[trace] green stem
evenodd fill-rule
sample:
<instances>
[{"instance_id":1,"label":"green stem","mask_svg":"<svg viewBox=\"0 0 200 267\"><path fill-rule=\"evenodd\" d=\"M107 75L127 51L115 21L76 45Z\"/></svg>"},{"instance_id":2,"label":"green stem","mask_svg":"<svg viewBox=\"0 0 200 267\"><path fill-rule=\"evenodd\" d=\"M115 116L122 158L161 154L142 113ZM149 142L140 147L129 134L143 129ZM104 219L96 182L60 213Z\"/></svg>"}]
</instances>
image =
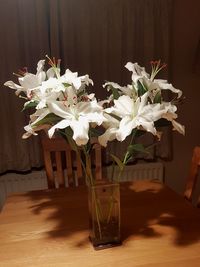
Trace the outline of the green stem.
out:
<instances>
[{"instance_id":1,"label":"green stem","mask_svg":"<svg viewBox=\"0 0 200 267\"><path fill-rule=\"evenodd\" d=\"M113 208L114 204L113 191L112 194L110 198L110 204L109 211L107 219L107 225L109 223L111 216L111 215Z\"/></svg>"},{"instance_id":2,"label":"green stem","mask_svg":"<svg viewBox=\"0 0 200 267\"><path fill-rule=\"evenodd\" d=\"M101 228L100 219L101 209L100 204L98 204L96 191L95 190L94 185L94 181L92 173L91 163L91 159L87 152L85 147L83 147L83 151L85 156L86 166L86 168L84 165L84 168L86 176L87 177L89 178L89 185L91 188L92 192L92 196L94 200L95 210L97 221L99 233L100 239L102 239L102 232Z\"/></svg>"},{"instance_id":3,"label":"green stem","mask_svg":"<svg viewBox=\"0 0 200 267\"><path fill-rule=\"evenodd\" d=\"M90 154L89 156L86 150L85 146L83 146L83 150L85 157L85 164L86 164L85 166L82 160L83 167L86 175L86 177L87 177L89 181L89 185L92 186L94 185L94 181L92 173L91 163Z\"/></svg>"},{"instance_id":4,"label":"green stem","mask_svg":"<svg viewBox=\"0 0 200 267\"><path fill-rule=\"evenodd\" d=\"M127 150L124 156L123 163L122 161L123 165L123 168L121 169L120 170L117 177L117 183L121 182L120 181L121 176L123 172L128 160L127 161L128 156L128 152ZM109 207L109 212L107 220L107 223L109 223L113 207L113 200L114 202L113 195L113 191L111 197L110 209ZM131 137L131 139L129 145L131 145L133 141L137 130L135 130Z\"/></svg>"},{"instance_id":5,"label":"green stem","mask_svg":"<svg viewBox=\"0 0 200 267\"><path fill-rule=\"evenodd\" d=\"M97 199L96 192L94 187L92 187L92 192L93 198L95 202L95 209L97 221L99 233L100 239L102 239L102 233L100 221L100 205L98 205Z\"/></svg>"},{"instance_id":6,"label":"green stem","mask_svg":"<svg viewBox=\"0 0 200 267\"><path fill-rule=\"evenodd\" d=\"M114 177L114 172L115 166L114 161L112 165L111 176L111 180L113 183Z\"/></svg>"},{"instance_id":7,"label":"green stem","mask_svg":"<svg viewBox=\"0 0 200 267\"><path fill-rule=\"evenodd\" d=\"M125 166L127 162L128 152L129 151L126 151L123 162L124 167ZM132 133L131 139L129 145L130 146L133 142L136 132L135 130L133 134ZM123 169L124 169L124 168L123 167Z\"/></svg>"}]
</instances>

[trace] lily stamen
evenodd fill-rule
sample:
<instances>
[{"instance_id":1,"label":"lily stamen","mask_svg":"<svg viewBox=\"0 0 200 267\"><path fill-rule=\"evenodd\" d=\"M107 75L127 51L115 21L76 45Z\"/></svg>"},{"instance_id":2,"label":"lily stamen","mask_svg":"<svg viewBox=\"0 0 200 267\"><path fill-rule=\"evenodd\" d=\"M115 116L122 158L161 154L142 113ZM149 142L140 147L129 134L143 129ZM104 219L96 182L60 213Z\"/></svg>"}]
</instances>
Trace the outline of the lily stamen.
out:
<instances>
[{"instance_id":1,"label":"lily stamen","mask_svg":"<svg viewBox=\"0 0 200 267\"><path fill-rule=\"evenodd\" d=\"M156 60L158 61L150 61L151 67L152 67L152 71L151 74L150 79L153 81L155 77L158 73L159 72L168 65L166 63L162 63L161 65L161 60Z\"/></svg>"},{"instance_id":2,"label":"lily stamen","mask_svg":"<svg viewBox=\"0 0 200 267\"><path fill-rule=\"evenodd\" d=\"M23 76L17 73L14 73L13 71L13 75L14 75L21 78L22 76L23 78Z\"/></svg>"}]
</instances>

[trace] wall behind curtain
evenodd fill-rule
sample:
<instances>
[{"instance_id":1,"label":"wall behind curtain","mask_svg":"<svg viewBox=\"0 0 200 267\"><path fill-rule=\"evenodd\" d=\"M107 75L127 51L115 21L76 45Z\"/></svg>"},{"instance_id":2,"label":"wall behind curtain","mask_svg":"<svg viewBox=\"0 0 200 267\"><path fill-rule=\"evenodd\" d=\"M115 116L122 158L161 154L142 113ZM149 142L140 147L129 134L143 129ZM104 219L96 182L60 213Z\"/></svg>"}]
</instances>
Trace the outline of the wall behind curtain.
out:
<instances>
[{"instance_id":1,"label":"wall behind curtain","mask_svg":"<svg viewBox=\"0 0 200 267\"><path fill-rule=\"evenodd\" d=\"M94 91L99 99L107 95L101 85L106 80L115 81L123 85L130 81L131 74L123 68L127 61L137 62L142 65L148 66L149 60L161 58L165 63L170 63L170 44L172 0L103 0L99 1L87 0L14 0L1 1L0 18L0 33L3 37L1 41L1 68L0 77L1 83L13 78L10 73L26 65L31 71L35 71L36 62L47 54L62 59L62 70L68 68L81 74L89 73L95 83ZM27 141L21 140L24 125L28 123L28 117L21 112L23 101L14 96L13 91L2 86L0 100L0 121L1 125L0 140L0 173L9 170L26 170L42 165L40 146L38 138L31 138ZM165 158L169 155L169 146L165 144L165 150L161 149L162 143L159 149ZM164 73L165 77L169 75L169 70Z\"/></svg>"}]
</instances>

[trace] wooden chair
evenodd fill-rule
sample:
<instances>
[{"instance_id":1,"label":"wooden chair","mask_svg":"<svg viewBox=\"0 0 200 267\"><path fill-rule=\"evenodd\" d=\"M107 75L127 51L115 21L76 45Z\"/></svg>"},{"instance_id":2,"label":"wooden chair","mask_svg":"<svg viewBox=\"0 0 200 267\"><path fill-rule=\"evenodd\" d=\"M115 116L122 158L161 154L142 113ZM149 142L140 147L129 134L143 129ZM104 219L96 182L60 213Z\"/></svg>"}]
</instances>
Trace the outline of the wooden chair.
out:
<instances>
[{"instance_id":1,"label":"wooden chair","mask_svg":"<svg viewBox=\"0 0 200 267\"><path fill-rule=\"evenodd\" d=\"M71 185L78 186L83 179L84 174L82 169L80 157L76 152L72 150L69 144L63 138L59 137L54 138L50 139L46 136L42 136L41 140L44 158L45 169L48 183L48 188L67 187ZM101 154L101 146L97 143L93 144L92 158L92 162L94 166L95 175L96 179L102 179L102 168L101 161L102 163Z\"/></svg>"},{"instance_id":2,"label":"wooden chair","mask_svg":"<svg viewBox=\"0 0 200 267\"><path fill-rule=\"evenodd\" d=\"M186 186L184 194L185 198L189 201L192 201L194 196L195 190L197 183L198 174L200 163L200 147L198 146L196 146L193 151L192 159L190 167L189 175L188 178L186 182ZM196 204L198 208L200 204L200 198L199 196L197 203Z\"/></svg>"}]
</instances>

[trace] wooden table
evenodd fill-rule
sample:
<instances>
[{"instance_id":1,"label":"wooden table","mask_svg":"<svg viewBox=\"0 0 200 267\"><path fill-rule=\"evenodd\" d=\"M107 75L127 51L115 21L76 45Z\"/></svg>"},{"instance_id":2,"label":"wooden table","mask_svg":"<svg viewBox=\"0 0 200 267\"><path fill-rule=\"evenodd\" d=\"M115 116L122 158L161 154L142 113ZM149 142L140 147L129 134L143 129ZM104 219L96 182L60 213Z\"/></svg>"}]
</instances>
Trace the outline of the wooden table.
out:
<instances>
[{"instance_id":1,"label":"wooden table","mask_svg":"<svg viewBox=\"0 0 200 267\"><path fill-rule=\"evenodd\" d=\"M95 251L88 240L88 223L87 200L87 192L83 187L66 189L51 191L41 191L31 192L24 194L10 196L7 201L0 216L0 267L67 267L132 267L136 266L145 267L179 267L200 266L200 210L193 207L180 196L158 182L142 182L121 185L121 202L122 232L123 244L120 246L99 251Z\"/></svg>"}]
</instances>

